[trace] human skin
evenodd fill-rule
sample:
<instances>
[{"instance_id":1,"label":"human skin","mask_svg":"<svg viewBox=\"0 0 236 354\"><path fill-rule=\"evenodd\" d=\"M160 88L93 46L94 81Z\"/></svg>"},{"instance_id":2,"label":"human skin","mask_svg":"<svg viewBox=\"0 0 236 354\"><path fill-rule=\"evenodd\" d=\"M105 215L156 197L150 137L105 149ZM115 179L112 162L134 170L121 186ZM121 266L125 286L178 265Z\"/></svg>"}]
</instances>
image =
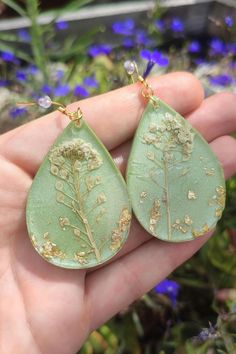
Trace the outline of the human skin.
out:
<instances>
[{"instance_id":1,"label":"human skin","mask_svg":"<svg viewBox=\"0 0 236 354\"><path fill-rule=\"evenodd\" d=\"M118 255L109 262L98 268L90 270L69 270L56 267L44 261L33 249L28 236L25 218L25 209L27 194L33 179L49 148L69 122L60 112L56 111L43 117L0 136L0 269L0 354L24 354L28 352L32 354L73 354L80 348L90 332L102 324L169 275L173 270L192 256L210 238L209 234L194 241L176 244L163 242L153 238L133 219L130 235L126 244ZM194 127L199 130L208 142L222 164L226 179L236 173L236 141L228 135L236 130L236 95L228 93L218 94L205 100L200 82L189 73L173 73L149 80L156 94L189 120ZM85 118L92 128L110 151L119 168L124 173L133 135L146 104L140 93L140 84L135 84L112 92L84 100L79 103ZM72 110L78 108L78 102L68 106Z\"/></svg>"}]
</instances>

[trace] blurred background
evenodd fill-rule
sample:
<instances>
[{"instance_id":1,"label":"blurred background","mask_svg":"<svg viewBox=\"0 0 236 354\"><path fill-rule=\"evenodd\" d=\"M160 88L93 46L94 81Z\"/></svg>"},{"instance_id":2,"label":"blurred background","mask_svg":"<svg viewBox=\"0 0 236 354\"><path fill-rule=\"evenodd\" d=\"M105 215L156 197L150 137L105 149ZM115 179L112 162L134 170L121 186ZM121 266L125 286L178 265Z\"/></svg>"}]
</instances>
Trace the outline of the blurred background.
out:
<instances>
[{"instance_id":1,"label":"blurred background","mask_svg":"<svg viewBox=\"0 0 236 354\"><path fill-rule=\"evenodd\" d=\"M49 95L52 99L65 104L120 87L130 83L123 66L126 60L136 60L141 72L147 75L160 75L164 73L179 70L191 71L202 81L206 96L223 91L236 92L236 0L230 0L101 1L83 0L59 1L47 0L1 0L0 5L0 134L36 118L46 113L33 107L28 108L16 106L16 102L36 100L44 95ZM227 181L227 206L213 238L191 259L148 293L116 316L111 321L92 333L79 353L84 354L102 353L109 354L236 354L236 177Z\"/></svg>"}]
</instances>

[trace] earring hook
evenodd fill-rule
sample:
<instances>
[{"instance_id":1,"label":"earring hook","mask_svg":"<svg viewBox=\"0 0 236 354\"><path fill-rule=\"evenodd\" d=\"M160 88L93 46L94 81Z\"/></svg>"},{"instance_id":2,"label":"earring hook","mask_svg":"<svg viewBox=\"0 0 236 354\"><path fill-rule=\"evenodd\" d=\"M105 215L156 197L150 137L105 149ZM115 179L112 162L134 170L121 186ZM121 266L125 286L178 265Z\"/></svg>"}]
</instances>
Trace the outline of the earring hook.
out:
<instances>
[{"instance_id":1,"label":"earring hook","mask_svg":"<svg viewBox=\"0 0 236 354\"><path fill-rule=\"evenodd\" d=\"M124 66L128 75L130 76L133 82L133 83L138 82L140 82L143 86L142 90L141 91L142 96L149 101L151 101L156 108L157 106L157 100L154 96L154 92L151 86L148 82L140 73L136 62L134 61L129 60L124 63Z\"/></svg>"},{"instance_id":2,"label":"earring hook","mask_svg":"<svg viewBox=\"0 0 236 354\"><path fill-rule=\"evenodd\" d=\"M20 106L31 106L36 105L42 108L47 109L51 107L51 106L55 106L59 107L56 109L68 117L71 121L75 121L80 122L80 121L83 117L83 115L80 107L78 107L76 111L69 111L65 105L59 102L54 101L53 102L49 96L42 96L44 97L40 97L37 101L29 102L18 102L17 105Z\"/></svg>"}]
</instances>

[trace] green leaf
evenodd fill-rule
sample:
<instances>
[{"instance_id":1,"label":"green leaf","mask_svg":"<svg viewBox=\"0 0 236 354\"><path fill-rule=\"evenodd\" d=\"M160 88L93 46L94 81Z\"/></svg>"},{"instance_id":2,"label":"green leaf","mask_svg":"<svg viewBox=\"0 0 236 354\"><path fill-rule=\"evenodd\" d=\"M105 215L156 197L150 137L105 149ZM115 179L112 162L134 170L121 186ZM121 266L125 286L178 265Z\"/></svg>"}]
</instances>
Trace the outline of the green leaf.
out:
<instances>
[{"instance_id":1,"label":"green leaf","mask_svg":"<svg viewBox=\"0 0 236 354\"><path fill-rule=\"evenodd\" d=\"M146 230L156 237L166 241L178 242L191 240L204 235L210 230L214 228L224 208L225 202L225 186L224 177L221 165L207 143L202 137L188 122L169 106L153 96L144 113L136 133L128 163L127 176L128 188L134 212L139 221Z\"/></svg>"},{"instance_id":2,"label":"green leaf","mask_svg":"<svg viewBox=\"0 0 236 354\"><path fill-rule=\"evenodd\" d=\"M36 66L39 68L44 75L45 82L49 81L48 80L47 69L47 57L44 45L44 41L42 28L38 21L39 13L39 1L37 0L27 0L27 12L28 16L31 21L31 25L30 32L32 37L31 46Z\"/></svg>"},{"instance_id":3,"label":"green leaf","mask_svg":"<svg viewBox=\"0 0 236 354\"><path fill-rule=\"evenodd\" d=\"M58 139L47 155L34 180L29 196L27 206L27 223L30 237L34 246L41 256L53 264L67 268L88 268L100 264L113 257L120 249L127 238L131 217L130 205L125 183L120 173L105 148L88 127L84 121L81 128L75 122L71 122Z\"/></svg>"},{"instance_id":4,"label":"green leaf","mask_svg":"<svg viewBox=\"0 0 236 354\"><path fill-rule=\"evenodd\" d=\"M13 34L12 34L9 32L0 32L0 39L1 41L12 42L19 42L19 37L17 35Z\"/></svg>"},{"instance_id":5,"label":"green leaf","mask_svg":"<svg viewBox=\"0 0 236 354\"><path fill-rule=\"evenodd\" d=\"M15 1L13 0L2 0L3 3L18 13L20 16L24 17L28 16L27 15L26 11Z\"/></svg>"}]
</instances>

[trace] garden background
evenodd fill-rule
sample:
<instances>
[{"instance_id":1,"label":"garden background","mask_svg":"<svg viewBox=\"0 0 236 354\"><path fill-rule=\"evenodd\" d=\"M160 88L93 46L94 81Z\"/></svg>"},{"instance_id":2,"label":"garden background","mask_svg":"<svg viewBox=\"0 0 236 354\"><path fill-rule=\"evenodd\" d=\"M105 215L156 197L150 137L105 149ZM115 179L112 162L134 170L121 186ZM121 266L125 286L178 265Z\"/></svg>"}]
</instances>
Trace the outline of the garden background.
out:
<instances>
[{"instance_id":1,"label":"garden background","mask_svg":"<svg viewBox=\"0 0 236 354\"><path fill-rule=\"evenodd\" d=\"M160 75L169 71L185 70L195 73L203 83L207 96L222 91L236 92L236 0L195 0L131 1L127 2L79 0L61 1L59 7L56 1L27 0L23 1L2 0L0 7L0 133L4 132L45 114L37 109L16 106L16 102L36 100L43 95L48 95L54 100L65 104L120 87L129 83L124 67L124 62L129 59L136 60L141 72ZM236 353L236 177L227 181L227 206L214 236L193 258L180 267L169 277L140 299L117 315L111 321L92 333L79 353L132 354L211 354Z\"/></svg>"}]
</instances>

